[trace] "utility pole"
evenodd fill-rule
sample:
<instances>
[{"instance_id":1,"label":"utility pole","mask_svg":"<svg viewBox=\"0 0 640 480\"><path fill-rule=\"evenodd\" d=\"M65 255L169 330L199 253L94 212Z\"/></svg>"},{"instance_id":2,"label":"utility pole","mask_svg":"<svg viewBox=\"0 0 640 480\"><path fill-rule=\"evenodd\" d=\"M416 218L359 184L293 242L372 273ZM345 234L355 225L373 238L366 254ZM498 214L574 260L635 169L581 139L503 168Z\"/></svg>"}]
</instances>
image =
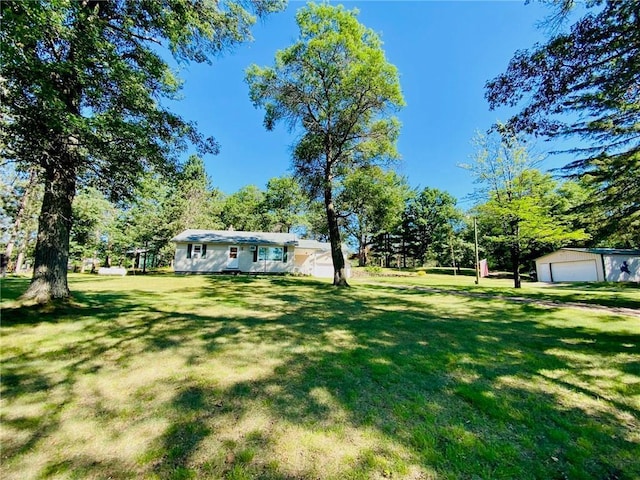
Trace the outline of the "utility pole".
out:
<instances>
[{"instance_id":1,"label":"utility pole","mask_svg":"<svg viewBox=\"0 0 640 480\"><path fill-rule=\"evenodd\" d=\"M478 218L474 217L474 227L475 249L475 263L476 279L474 283L479 284L480 275L479 268L479 261L478 242L477 223L477 219Z\"/></svg>"}]
</instances>

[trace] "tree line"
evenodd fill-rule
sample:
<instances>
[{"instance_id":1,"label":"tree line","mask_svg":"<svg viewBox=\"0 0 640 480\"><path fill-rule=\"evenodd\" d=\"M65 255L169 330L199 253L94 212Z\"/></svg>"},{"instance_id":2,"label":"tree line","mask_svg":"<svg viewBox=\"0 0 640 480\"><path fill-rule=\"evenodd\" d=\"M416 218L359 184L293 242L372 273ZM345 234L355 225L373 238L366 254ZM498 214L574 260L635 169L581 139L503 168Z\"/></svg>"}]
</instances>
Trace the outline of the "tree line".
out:
<instances>
[{"instance_id":1,"label":"tree line","mask_svg":"<svg viewBox=\"0 0 640 480\"><path fill-rule=\"evenodd\" d=\"M589 185L579 181L559 181L533 167L526 148L512 146L501 154L485 150L506 148L499 137L479 136L477 158L474 163L463 167L473 169L476 176L497 172L482 194L488 199L465 212L450 193L431 187L411 187L406 178L389 169L373 166L355 170L336 186L336 214L343 237L350 246L359 265L399 268L411 268L427 265L459 267L474 267L473 216L479 225L481 253L495 270L513 270L512 249L517 247L516 272L529 271L534 258L570 242L574 245L591 245L600 228L591 218L577 213L580 206L593 192ZM309 199L297 178L287 175L270 179L264 189L250 184L227 196L214 185L200 157L192 154L172 179L149 171L140 181L131 201L115 203L94 187L86 187L78 192L72 205L74 221L71 231L69 257L74 268L92 268L82 264L87 259L98 259L99 265L140 266L140 251L144 253L147 268L171 265L174 253L171 238L186 229L294 232L303 237L327 241L329 236L321 201ZM26 258L33 258L39 208L43 198L41 186L34 185L27 176L9 175L5 168L2 177L5 188L2 203L5 224L12 225L12 267L20 269ZM625 244L625 231L604 239L605 244Z\"/></svg>"},{"instance_id":2,"label":"tree line","mask_svg":"<svg viewBox=\"0 0 640 480\"><path fill-rule=\"evenodd\" d=\"M121 252L124 245L161 244L180 228L201 226L205 228L270 229L306 228L310 235L325 235L330 242L334 264L334 285L347 286L342 248L345 234L353 241L362 265L375 257L388 264L420 264L451 252L451 261L464 256L469 214L478 218L486 255L497 268L510 267L518 288L520 271L534 255L567 243L637 247L640 243L640 135L638 131L640 108L640 3L598 0L586 4L586 14L569 26L573 1L553 2L555 25L548 42L516 53L504 73L485 84L489 107L511 106L520 111L477 138L477 156L466 167L477 181L476 205L463 215L449 194L430 188L412 189L388 167L399 157L396 146L401 126L394 114L405 105L397 70L385 57L379 35L357 21L358 11L313 2L297 10L298 37L291 46L276 53L272 67L249 66L245 74L251 102L265 111L264 124L269 131L282 122L297 138L292 146L292 178L274 179L264 192L250 185L226 197L210 185L198 156L181 165L182 154L193 149L200 155L217 153L217 142L198 131L197 126L164 107L160 99L177 99L181 83L159 52L164 46L178 61L204 63L251 37L250 28L256 19L285 8L282 0L137 2L84 0L76 2L2 2L0 111L3 176L3 219L7 254L26 255L33 244L33 279L23 298L45 301L68 297L67 270L70 256L99 251ZM537 170L528 145L535 136L548 139L567 137L582 140L564 174L572 179L561 182ZM306 205L305 215L296 218L298 192ZM37 234L32 233L37 206Z\"/></svg>"}]
</instances>

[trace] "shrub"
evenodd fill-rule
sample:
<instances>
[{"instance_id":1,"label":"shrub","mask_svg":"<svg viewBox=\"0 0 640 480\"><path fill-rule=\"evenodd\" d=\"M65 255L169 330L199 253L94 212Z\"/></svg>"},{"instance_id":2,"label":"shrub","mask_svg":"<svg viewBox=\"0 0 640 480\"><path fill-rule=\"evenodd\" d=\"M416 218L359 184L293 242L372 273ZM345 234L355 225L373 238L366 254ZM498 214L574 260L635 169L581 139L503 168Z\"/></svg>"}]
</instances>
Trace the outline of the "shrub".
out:
<instances>
[{"instance_id":1,"label":"shrub","mask_svg":"<svg viewBox=\"0 0 640 480\"><path fill-rule=\"evenodd\" d=\"M365 267L366 272L372 275L380 275L382 272L382 267L378 266L369 266Z\"/></svg>"}]
</instances>

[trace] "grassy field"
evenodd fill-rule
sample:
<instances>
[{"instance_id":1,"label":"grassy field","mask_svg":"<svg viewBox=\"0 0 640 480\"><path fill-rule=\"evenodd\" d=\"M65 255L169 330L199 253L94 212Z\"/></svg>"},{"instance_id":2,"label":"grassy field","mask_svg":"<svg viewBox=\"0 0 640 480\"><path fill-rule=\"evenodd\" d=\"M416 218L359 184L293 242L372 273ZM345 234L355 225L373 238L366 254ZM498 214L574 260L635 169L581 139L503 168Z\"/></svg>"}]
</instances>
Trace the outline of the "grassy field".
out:
<instances>
[{"instance_id":1,"label":"grassy field","mask_svg":"<svg viewBox=\"0 0 640 480\"><path fill-rule=\"evenodd\" d=\"M466 292L494 296L524 297L528 299L562 303L575 302L609 307L626 308L640 310L640 284L627 282L619 283L607 283L577 282L562 284L551 284L523 282L521 290L513 288L513 280L505 278L501 279L487 278L480 279L479 285L475 285L475 276L463 275L454 276L450 275L427 274L423 276L403 272L399 272L394 276L373 276L359 280L369 283L380 283L392 285L399 285L448 290L452 293L462 293Z\"/></svg>"},{"instance_id":2,"label":"grassy field","mask_svg":"<svg viewBox=\"0 0 640 480\"><path fill-rule=\"evenodd\" d=\"M427 275L423 277L353 280L353 288L338 291L325 282L293 277L159 276L112 278L79 275L70 277L74 300L66 305L16 308L13 300L27 287L27 279L2 279L1 374L1 479L86 478L363 479L640 479L640 317L609 311L510 301L510 294L532 299L634 308L640 303L640 289L615 285L508 288L509 282L485 280L478 288L470 278ZM397 284L438 290L396 288Z\"/></svg>"}]
</instances>

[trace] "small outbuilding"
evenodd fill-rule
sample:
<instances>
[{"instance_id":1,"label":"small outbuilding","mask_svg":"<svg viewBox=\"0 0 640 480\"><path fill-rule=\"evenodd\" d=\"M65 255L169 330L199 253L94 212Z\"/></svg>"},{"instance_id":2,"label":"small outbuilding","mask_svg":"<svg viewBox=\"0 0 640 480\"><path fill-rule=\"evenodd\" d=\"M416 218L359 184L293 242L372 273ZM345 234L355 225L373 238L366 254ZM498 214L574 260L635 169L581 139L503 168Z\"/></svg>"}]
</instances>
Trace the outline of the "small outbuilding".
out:
<instances>
[{"instance_id":1,"label":"small outbuilding","mask_svg":"<svg viewBox=\"0 0 640 480\"><path fill-rule=\"evenodd\" d=\"M596 248L563 248L539 258L535 259L538 282L589 282L606 281L619 282L623 281L640 282L640 250L626 249Z\"/></svg>"}]
</instances>

